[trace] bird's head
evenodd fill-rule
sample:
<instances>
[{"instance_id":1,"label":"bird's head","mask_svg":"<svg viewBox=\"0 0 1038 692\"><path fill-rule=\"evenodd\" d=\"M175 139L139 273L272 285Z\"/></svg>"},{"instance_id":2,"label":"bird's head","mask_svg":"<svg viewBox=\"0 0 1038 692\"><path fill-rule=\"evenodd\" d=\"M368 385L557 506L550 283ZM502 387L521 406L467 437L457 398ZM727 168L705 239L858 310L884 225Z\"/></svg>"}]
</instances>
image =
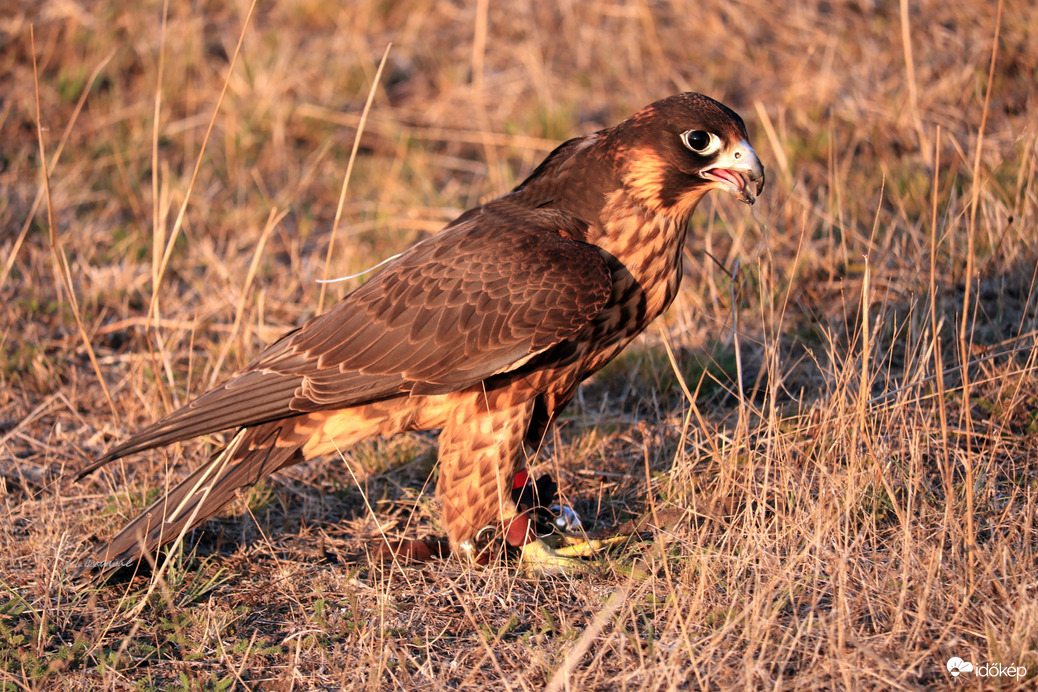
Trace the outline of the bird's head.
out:
<instances>
[{"instance_id":1,"label":"bird's head","mask_svg":"<svg viewBox=\"0 0 1038 692\"><path fill-rule=\"evenodd\" d=\"M739 115L719 102L702 95L690 92L676 95L649 105L616 127L611 134L623 185L631 195L653 212L687 219L703 196L711 189L723 189L747 204L753 204L764 187L764 169L749 141L745 126Z\"/></svg>"}]
</instances>

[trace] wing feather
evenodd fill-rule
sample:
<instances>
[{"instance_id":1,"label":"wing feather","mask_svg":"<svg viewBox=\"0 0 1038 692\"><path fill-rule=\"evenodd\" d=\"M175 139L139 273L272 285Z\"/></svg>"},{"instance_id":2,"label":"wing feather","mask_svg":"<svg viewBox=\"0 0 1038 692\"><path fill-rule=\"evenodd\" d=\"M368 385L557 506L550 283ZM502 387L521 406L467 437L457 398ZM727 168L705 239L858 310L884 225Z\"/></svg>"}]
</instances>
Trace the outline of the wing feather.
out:
<instances>
[{"instance_id":1,"label":"wing feather","mask_svg":"<svg viewBox=\"0 0 1038 692\"><path fill-rule=\"evenodd\" d=\"M575 337L608 302L612 281L605 257L596 246L570 239L585 237L587 224L562 211L520 208L505 196L485 206L479 214L468 213L439 234L417 244L334 307L276 341L236 376L116 446L83 473L120 456L219 430L252 425L311 411L352 406L411 392L444 393L470 386L565 340Z\"/></svg>"}]
</instances>

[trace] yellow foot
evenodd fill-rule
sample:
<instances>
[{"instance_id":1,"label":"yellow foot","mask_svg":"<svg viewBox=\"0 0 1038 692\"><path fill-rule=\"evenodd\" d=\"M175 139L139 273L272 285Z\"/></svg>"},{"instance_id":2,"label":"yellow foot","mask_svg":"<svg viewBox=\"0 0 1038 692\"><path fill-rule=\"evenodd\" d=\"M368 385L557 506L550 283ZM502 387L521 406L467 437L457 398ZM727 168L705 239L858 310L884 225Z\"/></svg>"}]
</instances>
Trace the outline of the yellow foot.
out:
<instances>
[{"instance_id":1,"label":"yellow foot","mask_svg":"<svg viewBox=\"0 0 1038 692\"><path fill-rule=\"evenodd\" d=\"M576 558L561 554L538 538L521 547L521 565L525 572L544 575L561 575L586 572L590 569L588 564Z\"/></svg>"}]
</instances>

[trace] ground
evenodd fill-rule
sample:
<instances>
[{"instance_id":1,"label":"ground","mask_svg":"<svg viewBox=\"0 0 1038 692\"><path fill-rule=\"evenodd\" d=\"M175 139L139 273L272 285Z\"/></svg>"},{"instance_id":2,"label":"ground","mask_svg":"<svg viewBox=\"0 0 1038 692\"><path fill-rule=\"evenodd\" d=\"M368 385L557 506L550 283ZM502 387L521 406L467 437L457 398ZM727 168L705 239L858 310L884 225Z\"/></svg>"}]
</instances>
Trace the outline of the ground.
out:
<instances>
[{"instance_id":1,"label":"ground","mask_svg":"<svg viewBox=\"0 0 1038 692\"><path fill-rule=\"evenodd\" d=\"M786 1L757 6L726 2L539 3L321 2L203 3L136 3L116 0L95 11L91 3L14 3L0 14L0 661L3 689L105 688L422 689L1030 689L1038 676L1038 374L1036 277L1038 13L1032 3ZM710 94L742 113L769 178L753 210L717 194L697 212L687 245L683 289L670 311L613 364L585 385L535 460L534 472L552 474L588 528L605 528L647 513L679 520L594 560L579 578L530 578L506 563L471 569L454 560L384 565L368 558L381 536L441 536L428 477L435 471L435 439L420 434L378 442L276 475L194 534L161 575L123 573L107 584L77 584L70 576L94 547L215 447L215 437L142 454L75 484L66 477L116 441L233 372L272 339L347 293L360 279L321 285L317 279L356 274L518 182L561 140L613 124L653 100L686 89ZM351 151L386 47L390 47L351 167ZM954 656L975 666L955 679L945 665Z\"/></svg>"}]
</instances>

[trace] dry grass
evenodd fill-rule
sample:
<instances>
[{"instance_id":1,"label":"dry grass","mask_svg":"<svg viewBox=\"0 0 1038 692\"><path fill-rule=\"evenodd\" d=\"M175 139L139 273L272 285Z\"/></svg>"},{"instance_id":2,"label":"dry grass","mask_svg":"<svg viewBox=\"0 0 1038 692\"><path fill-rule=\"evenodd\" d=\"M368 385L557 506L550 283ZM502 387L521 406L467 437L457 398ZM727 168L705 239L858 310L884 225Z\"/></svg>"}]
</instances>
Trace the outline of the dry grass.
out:
<instances>
[{"instance_id":1,"label":"dry grass","mask_svg":"<svg viewBox=\"0 0 1038 692\"><path fill-rule=\"evenodd\" d=\"M165 25L160 3L19 3L0 14L0 684L20 688L685 689L926 689L958 686L943 668L949 658L1027 668L1025 677L965 675L971 688L1030 689L1038 675L1038 292L1036 286L1038 11L1031 2L981 3L960 0L907 3L804 0L754 6L732 2L514 3L506 10L480 3L284 0L257 8L231 70L248 4L172 3ZM438 533L426 481L435 461L432 439L416 435L362 447L345 460L365 473L358 486L338 458L299 467L266 482L198 533L161 582L142 575L79 589L66 578L100 538L111 536L157 489L201 459L215 440L140 455L76 485L61 479L129 430L177 406L244 363L266 341L315 313L345 165L380 56L393 43L351 178L329 270L339 276L367 267L519 180L560 139L611 124L651 100L688 88L710 93L744 114L770 180L754 211L718 198L701 208L688 247L684 291L663 322L584 388L539 459L590 525L607 525L651 509L689 509L687 524L598 561L589 578L527 580L503 565L473 571L449 560L399 567L372 566L363 555L380 529L413 537ZM36 128L38 104L50 193L46 194ZM198 155L225 81L226 91L203 156ZM329 287L325 305L351 287Z\"/></svg>"}]
</instances>

